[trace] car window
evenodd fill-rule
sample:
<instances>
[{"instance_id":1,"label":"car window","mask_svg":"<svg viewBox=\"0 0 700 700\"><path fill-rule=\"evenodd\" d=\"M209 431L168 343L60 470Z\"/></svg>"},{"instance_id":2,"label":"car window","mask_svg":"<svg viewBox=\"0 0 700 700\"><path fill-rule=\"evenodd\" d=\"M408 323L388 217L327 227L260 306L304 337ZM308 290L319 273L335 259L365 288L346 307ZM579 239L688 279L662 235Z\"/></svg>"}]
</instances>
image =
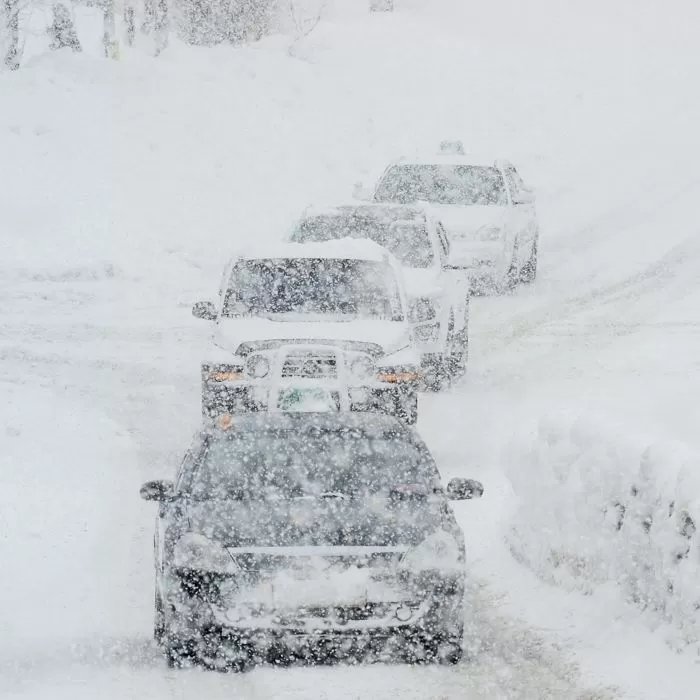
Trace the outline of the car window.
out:
<instances>
[{"instance_id":1,"label":"car window","mask_svg":"<svg viewBox=\"0 0 700 700\"><path fill-rule=\"evenodd\" d=\"M422 486L427 489L440 489L439 477L435 466L419 447L396 435L370 436L355 430L315 431L264 430L230 435L224 439L212 440L193 472L186 492L194 500L226 499L239 500L258 500L321 497L325 494L334 493L351 497L379 493L406 486Z\"/></svg>"},{"instance_id":2,"label":"car window","mask_svg":"<svg viewBox=\"0 0 700 700\"><path fill-rule=\"evenodd\" d=\"M301 316L306 320L329 315L361 319L402 320L401 300L398 287L392 271L386 264L369 261L341 259L279 259L242 260L235 264L232 270L224 300L222 317L260 317L271 318Z\"/></svg>"},{"instance_id":3,"label":"car window","mask_svg":"<svg viewBox=\"0 0 700 700\"><path fill-rule=\"evenodd\" d=\"M417 201L425 201L436 204L455 205L494 205L503 206L507 204L507 195L503 177L499 169L489 166L419 164L405 164L394 166L389 169L377 186L375 193L375 201L405 204Z\"/></svg>"},{"instance_id":4,"label":"car window","mask_svg":"<svg viewBox=\"0 0 700 700\"><path fill-rule=\"evenodd\" d=\"M406 267L428 268L434 263L434 254L425 220L401 218L401 211L394 214L362 209L306 217L300 222L293 234L292 240L296 242L325 241L346 238L356 238L369 239L388 250Z\"/></svg>"}]
</instances>

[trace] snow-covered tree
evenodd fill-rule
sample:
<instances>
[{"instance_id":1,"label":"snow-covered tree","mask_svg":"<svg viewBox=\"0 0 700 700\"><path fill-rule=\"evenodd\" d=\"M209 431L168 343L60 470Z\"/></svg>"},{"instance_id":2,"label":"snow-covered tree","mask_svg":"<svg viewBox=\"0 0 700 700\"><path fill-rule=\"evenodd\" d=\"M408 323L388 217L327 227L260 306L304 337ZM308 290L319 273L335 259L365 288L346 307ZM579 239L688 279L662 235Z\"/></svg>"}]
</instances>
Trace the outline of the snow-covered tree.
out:
<instances>
[{"instance_id":1,"label":"snow-covered tree","mask_svg":"<svg viewBox=\"0 0 700 700\"><path fill-rule=\"evenodd\" d=\"M21 58L21 50L19 32L19 24L20 0L0 0L0 46L3 50L3 59L5 66L11 70L18 70Z\"/></svg>"},{"instance_id":2,"label":"snow-covered tree","mask_svg":"<svg viewBox=\"0 0 700 700\"><path fill-rule=\"evenodd\" d=\"M50 49L55 50L66 48L70 48L75 52L80 52L82 48L78 38L76 30L68 8L63 3L55 3L52 8L53 18L52 24L47 27L47 33L50 38Z\"/></svg>"}]
</instances>

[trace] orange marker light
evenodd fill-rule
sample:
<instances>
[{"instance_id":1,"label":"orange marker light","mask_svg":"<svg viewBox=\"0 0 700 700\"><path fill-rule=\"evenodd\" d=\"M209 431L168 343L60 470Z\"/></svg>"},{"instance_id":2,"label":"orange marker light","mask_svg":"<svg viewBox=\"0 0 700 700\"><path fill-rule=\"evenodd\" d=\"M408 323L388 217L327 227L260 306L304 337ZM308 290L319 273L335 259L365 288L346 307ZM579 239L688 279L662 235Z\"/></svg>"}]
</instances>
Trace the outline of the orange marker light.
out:
<instances>
[{"instance_id":1,"label":"orange marker light","mask_svg":"<svg viewBox=\"0 0 700 700\"><path fill-rule=\"evenodd\" d=\"M217 422L218 427L223 430L230 428L233 424L233 416L230 414L223 414L218 417Z\"/></svg>"}]
</instances>

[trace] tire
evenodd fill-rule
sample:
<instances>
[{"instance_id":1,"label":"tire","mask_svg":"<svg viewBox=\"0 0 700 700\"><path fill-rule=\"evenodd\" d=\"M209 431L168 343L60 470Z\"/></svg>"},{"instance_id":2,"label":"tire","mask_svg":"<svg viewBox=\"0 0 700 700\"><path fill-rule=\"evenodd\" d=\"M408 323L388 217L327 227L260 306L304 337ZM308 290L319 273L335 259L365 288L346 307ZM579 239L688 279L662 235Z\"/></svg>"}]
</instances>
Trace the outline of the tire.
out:
<instances>
[{"instance_id":1,"label":"tire","mask_svg":"<svg viewBox=\"0 0 700 700\"><path fill-rule=\"evenodd\" d=\"M454 322L451 318L450 327L450 331L451 337L448 343L449 351L445 361L446 374L451 381L459 378L466 373L468 358L468 327L455 334L454 331Z\"/></svg>"},{"instance_id":2,"label":"tire","mask_svg":"<svg viewBox=\"0 0 700 700\"><path fill-rule=\"evenodd\" d=\"M423 387L427 392L438 393L443 387L447 372L447 362L443 356L438 359L433 359L428 367L423 368Z\"/></svg>"},{"instance_id":3,"label":"tire","mask_svg":"<svg viewBox=\"0 0 700 700\"><path fill-rule=\"evenodd\" d=\"M166 632L164 639L163 648L167 666L169 668L178 669L196 662L196 653L191 643L181 639L174 635L170 634Z\"/></svg>"},{"instance_id":4,"label":"tire","mask_svg":"<svg viewBox=\"0 0 700 700\"><path fill-rule=\"evenodd\" d=\"M408 425L411 426L416 424L418 419L418 393L414 391L406 397L397 396L397 408L396 413L397 417Z\"/></svg>"},{"instance_id":5,"label":"tire","mask_svg":"<svg viewBox=\"0 0 700 700\"><path fill-rule=\"evenodd\" d=\"M520 273L518 266L518 247L516 242L513 251L510 265L502 278L494 282L494 291L496 295L503 295L513 290L518 285Z\"/></svg>"},{"instance_id":6,"label":"tire","mask_svg":"<svg viewBox=\"0 0 700 700\"><path fill-rule=\"evenodd\" d=\"M538 254L538 242L536 238L533 244L531 255L521 272L520 279L523 283L529 284L534 282L537 276Z\"/></svg>"},{"instance_id":7,"label":"tire","mask_svg":"<svg viewBox=\"0 0 700 700\"><path fill-rule=\"evenodd\" d=\"M427 658L433 662L443 665L454 665L460 662L463 657L463 626L459 630L434 634L430 637L425 639L423 643L426 653Z\"/></svg>"}]
</instances>

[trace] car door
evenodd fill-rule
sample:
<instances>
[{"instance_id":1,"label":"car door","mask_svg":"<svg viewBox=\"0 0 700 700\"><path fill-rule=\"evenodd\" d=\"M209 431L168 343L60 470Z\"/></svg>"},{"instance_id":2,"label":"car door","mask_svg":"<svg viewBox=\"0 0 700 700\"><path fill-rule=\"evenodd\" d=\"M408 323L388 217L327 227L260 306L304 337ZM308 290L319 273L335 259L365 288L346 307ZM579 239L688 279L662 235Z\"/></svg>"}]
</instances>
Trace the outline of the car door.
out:
<instances>
[{"instance_id":1,"label":"car door","mask_svg":"<svg viewBox=\"0 0 700 700\"><path fill-rule=\"evenodd\" d=\"M504 171L512 203L514 215L513 219L518 242L518 259L521 269L528 261L533 251L533 247L537 231L534 201L534 197L528 189L514 166L508 163L504 165Z\"/></svg>"}]
</instances>

